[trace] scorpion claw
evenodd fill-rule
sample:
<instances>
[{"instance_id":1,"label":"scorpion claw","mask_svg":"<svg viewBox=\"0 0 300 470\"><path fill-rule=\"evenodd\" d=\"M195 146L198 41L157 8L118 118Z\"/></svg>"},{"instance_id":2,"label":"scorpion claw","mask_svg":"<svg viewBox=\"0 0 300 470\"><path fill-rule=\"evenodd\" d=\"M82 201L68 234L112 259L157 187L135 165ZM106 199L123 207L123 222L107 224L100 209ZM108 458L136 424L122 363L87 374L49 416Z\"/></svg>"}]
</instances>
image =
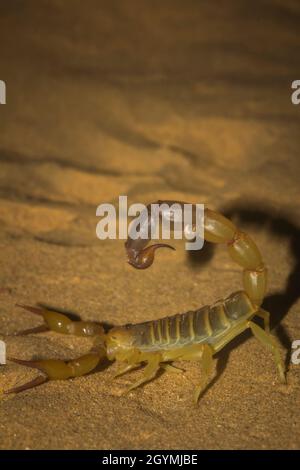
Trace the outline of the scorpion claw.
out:
<instances>
[{"instance_id":1,"label":"scorpion claw","mask_svg":"<svg viewBox=\"0 0 300 470\"><path fill-rule=\"evenodd\" d=\"M24 309L30 312L38 315L43 316L43 309L38 307L33 307L28 305L22 304L18 304L17 302L16 306Z\"/></svg>"},{"instance_id":2,"label":"scorpion claw","mask_svg":"<svg viewBox=\"0 0 300 470\"><path fill-rule=\"evenodd\" d=\"M162 243L158 243L160 244L155 244L148 247L136 254L132 257L130 256L128 261L130 265L131 265L138 269L145 269L149 267L153 264L155 251L159 248L169 248L175 251L174 247L170 245Z\"/></svg>"},{"instance_id":3,"label":"scorpion claw","mask_svg":"<svg viewBox=\"0 0 300 470\"><path fill-rule=\"evenodd\" d=\"M4 391L5 394L18 393L35 387L39 385L43 384L49 380L49 377L46 375L39 375L39 376L32 380L20 386L14 387L6 391ZM44 370L40 367L38 362L34 361L29 361L8 357L8 360L24 366L36 369L42 371Z\"/></svg>"},{"instance_id":4,"label":"scorpion claw","mask_svg":"<svg viewBox=\"0 0 300 470\"><path fill-rule=\"evenodd\" d=\"M49 331L50 328L46 325L39 325L39 326L21 331L15 334L15 336L23 336L25 335L39 333ZM44 317L45 310L41 308L37 307L27 306L29 305L19 304L17 302L16 306L28 311L34 314Z\"/></svg>"},{"instance_id":5,"label":"scorpion claw","mask_svg":"<svg viewBox=\"0 0 300 470\"><path fill-rule=\"evenodd\" d=\"M44 370L39 366L40 362L36 361L30 361L18 359L10 357L7 358L7 359L12 362L14 362L23 366L40 370Z\"/></svg>"},{"instance_id":6,"label":"scorpion claw","mask_svg":"<svg viewBox=\"0 0 300 470\"><path fill-rule=\"evenodd\" d=\"M4 394L8 394L17 393L33 388L39 385L41 385L48 381L48 377L43 376L39 376L37 377L31 381L24 384L20 386L14 387L8 390L4 391Z\"/></svg>"},{"instance_id":7,"label":"scorpion claw","mask_svg":"<svg viewBox=\"0 0 300 470\"><path fill-rule=\"evenodd\" d=\"M16 333L15 336L24 336L26 335L40 333L49 331L49 328L45 325L39 325L41 326L37 326L37 327L24 330L21 331Z\"/></svg>"}]
</instances>

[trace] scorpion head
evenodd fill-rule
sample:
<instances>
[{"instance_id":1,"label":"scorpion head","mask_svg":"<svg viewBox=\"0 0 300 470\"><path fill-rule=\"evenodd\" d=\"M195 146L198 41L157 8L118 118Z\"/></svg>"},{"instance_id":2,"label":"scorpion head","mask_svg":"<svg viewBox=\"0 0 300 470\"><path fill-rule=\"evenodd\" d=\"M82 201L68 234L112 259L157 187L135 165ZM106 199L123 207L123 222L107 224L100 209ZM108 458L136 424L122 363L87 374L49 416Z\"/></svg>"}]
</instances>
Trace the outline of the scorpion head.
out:
<instances>
[{"instance_id":1,"label":"scorpion head","mask_svg":"<svg viewBox=\"0 0 300 470\"><path fill-rule=\"evenodd\" d=\"M125 327L114 327L107 333L106 338L106 352L108 359L112 360L124 354L128 350L132 349L134 340L130 331L130 330Z\"/></svg>"}]
</instances>

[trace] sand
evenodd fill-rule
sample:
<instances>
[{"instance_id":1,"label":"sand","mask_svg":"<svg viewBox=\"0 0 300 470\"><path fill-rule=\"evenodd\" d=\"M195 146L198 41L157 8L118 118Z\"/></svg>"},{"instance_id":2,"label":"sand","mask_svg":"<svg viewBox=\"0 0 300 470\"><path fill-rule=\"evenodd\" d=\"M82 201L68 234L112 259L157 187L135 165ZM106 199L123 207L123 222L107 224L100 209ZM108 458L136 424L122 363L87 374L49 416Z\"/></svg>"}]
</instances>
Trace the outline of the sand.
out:
<instances>
[{"instance_id":1,"label":"sand","mask_svg":"<svg viewBox=\"0 0 300 470\"><path fill-rule=\"evenodd\" d=\"M269 289L264 306L271 311L273 333L277 335L289 370L287 387L279 383L272 357L247 331L217 355L213 380L196 408L192 402L193 389L201 377L198 363L182 363L185 374L164 373L150 383L124 396L124 389L139 376L139 371L112 380L117 366L103 367L88 376L68 381L51 382L18 395L0 396L0 448L5 449L270 449L297 449L300 444L300 365L290 364L291 343L300 338L300 234L299 143L300 106L291 103L291 82L299 78L299 3L294 0L250 3L237 0L222 3L171 0L159 1L71 1L29 1L2 2L0 8L0 37L1 57L0 78L7 84L7 105L0 105L0 235L1 257L0 284L0 339L6 340L9 355L21 358L73 358L89 349L92 341L48 332L24 337L9 336L15 332L38 325L40 319L15 307L15 303L40 304L88 319L115 325L148 320L197 308L241 288L241 270L230 261L224 248L207 245L201 252L187 256L182 242L176 241L177 252L161 251L150 270L136 271L127 264L122 240L99 241L96 236L96 207L103 202L118 203L118 195L128 194L130 203L174 199L203 203L230 216L239 226L255 238L269 268ZM0 391L32 379L37 373L12 362L0 367Z\"/></svg>"}]
</instances>

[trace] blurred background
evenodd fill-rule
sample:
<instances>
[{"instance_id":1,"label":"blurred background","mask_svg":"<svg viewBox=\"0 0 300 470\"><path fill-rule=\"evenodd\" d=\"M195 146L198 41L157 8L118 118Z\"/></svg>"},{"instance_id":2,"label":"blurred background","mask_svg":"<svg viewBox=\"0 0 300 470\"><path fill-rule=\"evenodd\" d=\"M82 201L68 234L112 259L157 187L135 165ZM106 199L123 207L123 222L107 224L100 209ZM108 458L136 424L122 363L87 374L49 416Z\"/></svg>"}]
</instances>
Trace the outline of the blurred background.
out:
<instances>
[{"instance_id":1,"label":"blurred background","mask_svg":"<svg viewBox=\"0 0 300 470\"><path fill-rule=\"evenodd\" d=\"M300 338L299 309L300 240L299 139L300 107L291 103L291 83L299 77L300 5L297 0L226 1L176 0L86 0L13 0L0 3L0 79L6 81L7 105L0 105L0 338L6 340L10 354L22 358L43 357L72 358L91 347L87 340L62 337L51 333L20 338L6 338L13 332L36 325L38 320L15 309L15 303L43 304L89 319L115 324L142 321L197 308L242 287L240 270L231 263L222 247L205 249L187 257L182 246L176 242L177 253L162 250L151 270L137 272L126 263L123 241L99 241L96 237L96 207L105 201L117 204L119 195L128 195L129 203L173 199L203 203L232 217L255 238L270 269L270 290L265 306L271 310L274 330L279 335L288 364L292 340ZM214 384L206 392L196 410L192 407L192 389L199 379L198 364L188 364L184 377L165 374L128 396L120 395L135 373L112 382L114 367L73 381L50 383L22 394L0 400L0 448L296 448L300 446L299 409L299 366L291 366L288 387L279 386L271 355L247 335L220 355ZM34 377L34 372L11 363L0 371L0 389L6 389Z\"/></svg>"}]
</instances>

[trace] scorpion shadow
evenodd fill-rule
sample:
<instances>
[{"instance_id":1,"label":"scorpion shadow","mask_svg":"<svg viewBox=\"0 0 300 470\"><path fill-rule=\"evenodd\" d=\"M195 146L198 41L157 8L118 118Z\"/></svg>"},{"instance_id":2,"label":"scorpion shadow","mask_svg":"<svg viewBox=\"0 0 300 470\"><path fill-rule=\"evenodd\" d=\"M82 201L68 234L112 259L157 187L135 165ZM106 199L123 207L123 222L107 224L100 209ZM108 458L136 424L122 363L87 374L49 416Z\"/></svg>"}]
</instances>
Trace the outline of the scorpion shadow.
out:
<instances>
[{"instance_id":1,"label":"scorpion shadow","mask_svg":"<svg viewBox=\"0 0 300 470\"><path fill-rule=\"evenodd\" d=\"M299 280L300 278L300 228L296 226L288 216L278 215L271 208L264 207L259 203L257 206L250 203L247 206L235 205L220 211L225 215L231 219L236 218L242 225L249 226L258 226L272 233L279 241L283 238L289 240L289 247L295 261L292 270L289 274L284 289L267 296L264 300L262 307L271 313L270 320L271 329L276 331L276 335L287 352L285 362L287 370L290 363L291 349L291 341L284 327L281 322L295 302L300 298ZM217 370L214 379L210 382L201 395L202 396L210 389L223 373L228 362L231 351L242 344L253 335L247 330L234 339L222 349L221 353L217 354ZM213 253L213 250L200 256L196 255L191 263L196 263L197 259L207 261Z\"/></svg>"}]
</instances>

